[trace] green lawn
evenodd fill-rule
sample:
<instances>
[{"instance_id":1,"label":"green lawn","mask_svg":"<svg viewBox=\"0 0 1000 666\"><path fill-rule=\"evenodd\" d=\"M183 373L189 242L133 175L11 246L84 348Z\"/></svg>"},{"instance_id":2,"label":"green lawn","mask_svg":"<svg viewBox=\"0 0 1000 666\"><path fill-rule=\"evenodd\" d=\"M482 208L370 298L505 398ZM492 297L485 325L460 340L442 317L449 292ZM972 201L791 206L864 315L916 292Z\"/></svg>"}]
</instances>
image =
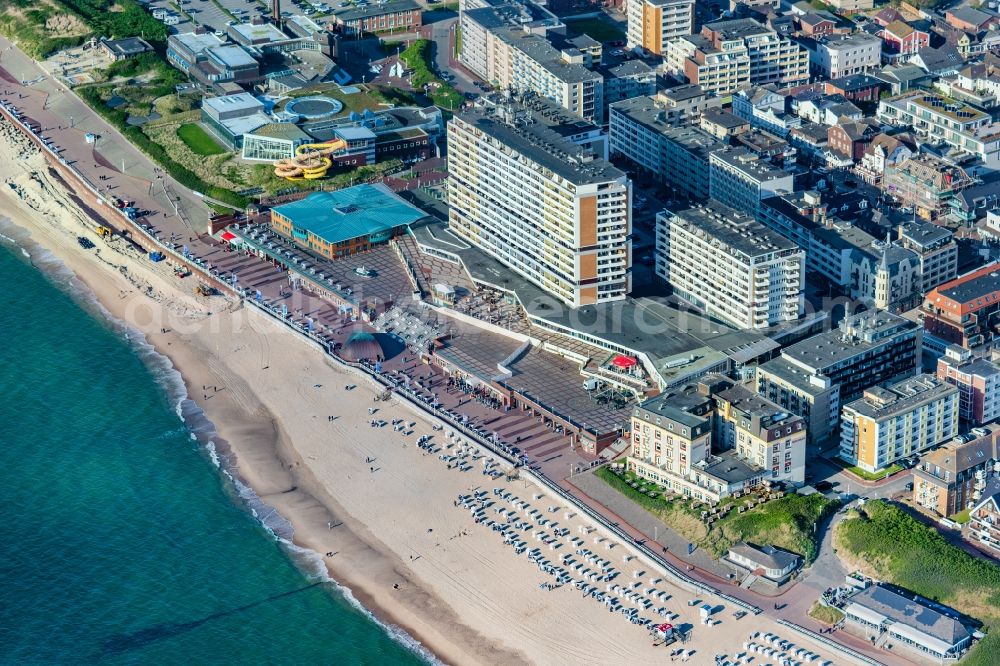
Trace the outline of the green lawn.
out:
<instances>
[{"instance_id":1,"label":"green lawn","mask_svg":"<svg viewBox=\"0 0 1000 666\"><path fill-rule=\"evenodd\" d=\"M747 498L726 498L716 506L721 513L729 508L728 514L708 526L700 515L707 507L668 492L664 495L664 489L631 473L619 477L607 465L596 470L597 476L659 518L672 529L717 557L722 556L731 545L740 541L774 545L802 555L808 563L816 557L814 526L838 506L837 500L830 500L819 494L809 495L788 494L781 498L772 500L739 514L738 508L746 502ZM639 489L631 487L630 482L640 483ZM657 495L651 498L648 492L653 492Z\"/></svg>"},{"instance_id":2,"label":"green lawn","mask_svg":"<svg viewBox=\"0 0 1000 666\"><path fill-rule=\"evenodd\" d=\"M294 98L317 95L330 97L338 100L343 103L344 107L338 117L345 116L352 112L360 113L367 109L374 111L386 108L390 104L395 103L393 99L388 99L383 90L389 91L393 89L384 89L368 84L357 83L350 86L360 89L356 93L348 93L342 92L338 84L323 84L294 91L288 96Z\"/></svg>"},{"instance_id":3,"label":"green lawn","mask_svg":"<svg viewBox=\"0 0 1000 666\"><path fill-rule=\"evenodd\" d=\"M596 18L592 18L577 20L566 18L567 28L576 33L585 34L598 41L604 43L611 41L625 39L625 33L615 24L607 20Z\"/></svg>"},{"instance_id":4,"label":"green lawn","mask_svg":"<svg viewBox=\"0 0 1000 666\"><path fill-rule=\"evenodd\" d=\"M176 131L177 135L191 151L200 156L208 156L221 154L227 151L223 148L199 125L195 123L189 123L180 126Z\"/></svg>"},{"instance_id":5,"label":"green lawn","mask_svg":"<svg viewBox=\"0 0 1000 666\"><path fill-rule=\"evenodd\" d=\"M971 515L971 509L966 509L950 517L950 521L951 520L958 524L963 525L969 522Z\"/></svg>"},{"instance_id":6,"label":"green lawn","mask_svg":"<svg viewBox=\"0 0 1000 666\"><path fill-rule=\"evenodd\" d=\"M839 622L845 617L843 612L834 607L825 605L817 601L813 603L808 612L809 616L826 625L833 625Z\"/></svg>"},{"instance_id":7,"label":"green lawn","mask_svg":"<svg viewBox=\"0 0 1000 666\"><path fill-rule=\"evenodd\" d=\"M844 471L854 475L864 480L871 481L878 481L903 470L901 466L894 464L875 473L873 473L856 466L845 466Z\"/></svg>"},{"instance_id":8,"label":"green lawn","mask_svg":"<svg viewBox=\"0 0 1000 666\"><path fill-rule=\"evenodd\" d=\"M976 557L949 543L936 530L921 523L896 506L880 501L871 501L842 521L837 528L836 539L838 551L850 567L856 567L877 578L903 587L925 597L950 606L983 622L991 631L962 664L1000 664L1000 566L985 557Z\"/></svg>"},{"instance_id":9,"label":"green lawn","mask_svg":"<svg viewBox=\"0 0 1000 666\"><path fill-rule=\"evenodd\" d=\"M414 41L406 50L400 54L400 58L412 72L411 81L414 89L422 89L427 85L427 95L434 104L444 109L453 110L458 108L466 101L461 94L449 85L437 77L431 66L431 41L424 39Z\"/></svg>"}]
</instances>

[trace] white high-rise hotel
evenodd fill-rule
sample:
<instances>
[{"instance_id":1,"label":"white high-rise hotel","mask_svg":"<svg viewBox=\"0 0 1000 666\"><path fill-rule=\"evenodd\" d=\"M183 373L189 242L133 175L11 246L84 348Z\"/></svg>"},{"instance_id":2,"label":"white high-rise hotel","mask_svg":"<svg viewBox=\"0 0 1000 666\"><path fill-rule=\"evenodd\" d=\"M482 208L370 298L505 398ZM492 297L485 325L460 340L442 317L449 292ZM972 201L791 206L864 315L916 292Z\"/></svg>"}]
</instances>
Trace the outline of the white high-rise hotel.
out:
<instances>
[{"instance_id":1,"label":"white high-rise hotel","mask_svg":"<svg viewBox=\"0 0 1000 666\"><path fill-rule=\"evenodd\" d=\"M457 113L448 124L450 229L567 305L577 307L624 298L631 288L631 184L625 173L578 145L591 134L585 129L550 123L541 114L518 104Z\"/></svg>"}]
</instances>

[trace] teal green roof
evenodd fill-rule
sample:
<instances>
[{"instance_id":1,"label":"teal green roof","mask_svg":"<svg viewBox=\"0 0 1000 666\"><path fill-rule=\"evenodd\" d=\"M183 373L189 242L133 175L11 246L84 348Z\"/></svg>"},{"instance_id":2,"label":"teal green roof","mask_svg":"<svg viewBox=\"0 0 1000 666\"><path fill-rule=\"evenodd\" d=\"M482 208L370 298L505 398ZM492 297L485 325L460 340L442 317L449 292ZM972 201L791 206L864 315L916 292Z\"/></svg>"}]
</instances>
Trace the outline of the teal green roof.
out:
<instances>
[{"instance_id":1,"label":"teal green roof","mask_svg":"<svg viewBox=\"0 0 1000 666\"><path fill-rule=\"evenodd\" d=\"M288 219L296 231L306 231L329 243L338 243L382 232L387 232L413 223L425 217L425 213L397 196L382 184L363 184L336 191L314 193L298 201L277 206L273 210Z\"/></svg>"},{"instance_id":2,"label":"teal green roof","mask_svg":"<svg viewBox=\"0 0 1000 666\"><path fill-rule=\"evenodd\" d=\"M357 341L361 341L365 342L370 341L374 341L376 340L373 334L369 332L365 331L357 331L349 335L348 342Z\"/></svg>"}]
</instances>

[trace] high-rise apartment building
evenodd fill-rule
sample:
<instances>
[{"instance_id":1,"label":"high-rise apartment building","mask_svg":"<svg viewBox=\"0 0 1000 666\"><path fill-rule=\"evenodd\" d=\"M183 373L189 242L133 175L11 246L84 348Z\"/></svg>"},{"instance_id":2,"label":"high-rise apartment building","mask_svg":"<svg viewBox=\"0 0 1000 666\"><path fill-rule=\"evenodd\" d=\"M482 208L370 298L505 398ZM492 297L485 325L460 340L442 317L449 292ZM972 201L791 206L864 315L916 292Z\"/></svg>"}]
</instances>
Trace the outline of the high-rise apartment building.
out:
<instances>
[{"instance_id":1,"label":"high-rise apartment building","mask_svg":"<svg viewBox=\"0 0 1000 666\"><path fill-rule=\"evenodd\" d=\"M517 93L532 92L553 101L581 118L603 123L604 109L604 76L588 68L594 64L593 54L569 44L558 47L550 40L550 30L563 28L561 22L547 10L532 3L507 3L493 6L471 8L461 12L462 44L460 60L475 73L501 89L509 89Z\"/></svg>"},{"instance_id":2,"label":"high-rise apartment building","mask_svg":"<svg viewBox=\"0 0 1000 666\"><path fill-rule=\"evenodd\" d=\"M673 126L667 110L657 97L636 97L609 106L609 139L611 154L626 157L637 169L657 176L663 185L695 200L706 200L709 195L709 154L723 146L721 142L700 128L688 126Z\"/></svg>"},{"instance_id":3,"label":"high-rise apartment building","mask_svg":"<svg viewBox=\"0 0 1000 666\"><path fill-rule=\"evenodd\" d=\"M509 89L519 93L532 92L554 101L564 108L584 119L599 123L603 122L603 77L600 73L589 70L584 63L586 56L578 51L557 49L548 39L525 31L520 28L502 28L493 32L495 39L488 79L500 89Z\"/></svg>"},{"instance_id":4,"label":"high-rise apartment building","mask_svg":"<svg viewBox=\"0 0 1000 666\"><path fill-rule=\"evenodd\" d=\"M479 108L457 114L448 124L450 229L569 306L576 307L624 298L631 286L631 183L624 172L570 140L579 130L549 119L530 107L512 102L491 108Z\"/></svg>"},{"instance_id":5,"label":"high-rise apartment building","mask_svg":"<svg viewBox=\"0 0 1000 666\"><path fill-rule=\"evenodd\" d=\"M877 472L901 460L949 440L958 434L959 412L958 388L931 375L922 374L886 387L873 387L865 391L862 398L845 405L842 413L839 457L869 472Z\"/></svg>"},{"instance_id":6,"label":"high-rise apartment building","mask_svg":"<svg viewBox=\"0 0 1000 666\"><path fill-rule=\"evenodd\" d=\"M710 200L703 205L674 212L666 211L656 217L656 273L671 284L675 294L711 315L743 329L762 329L800 318L804 312L804 279L805 253L795 244L757 222L751 216Z\"/></svg>"},{"instance_id":7,"label":"high-rise apartment building","mask_svg":"<svg viewBox=\"0 0 1000 666\"><path fill-rule=\"evenodd\" d=\"M667 43L674 38L691 34L694 29L695 0L629 0L627 7L627 42L630 47L641 47L656 55L664 55Z\"/></svg>"},{"instance_id":8,"label":"high-rise apartment building","mask_svg":"<svg viewBox=\"0 0 1000 666\"><path fill-rule=\"evenodd\" d=\"M459 52L459 61L481 78L490 80L489 73L495 45L493 31L511 27L520 26L523 31L544 37L551 31L559 31L565 29L565 24L544 6L529 2L487 0L461 0L460 7L461 48Z\"/></svg>"}]
</instances>

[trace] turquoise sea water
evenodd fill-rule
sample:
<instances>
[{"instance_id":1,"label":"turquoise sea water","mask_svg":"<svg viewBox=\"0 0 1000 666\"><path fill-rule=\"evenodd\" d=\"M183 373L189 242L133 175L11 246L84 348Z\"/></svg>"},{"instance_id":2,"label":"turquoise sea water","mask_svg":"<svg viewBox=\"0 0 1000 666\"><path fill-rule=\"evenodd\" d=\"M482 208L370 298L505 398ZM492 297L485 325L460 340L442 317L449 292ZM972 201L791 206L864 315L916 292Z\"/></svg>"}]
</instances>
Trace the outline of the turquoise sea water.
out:
<instances>
[{"instance_id":1,"label":"turquoise sea water","mask_svg":"<svg viewBox=\"0 0 1000 666\"><path fill-rule=\"evenodd\" d=\"M0 501L5 519L0 541L0 664L124 663L135 664L424 664L426 660L404 645L406 636L394 638L325 579L309 554L295 551L274 534L288 534L277 517L267 518L268 530L256 516L267 512L245 489L237 488L214 462L212 450L197 442L177 414L187 409L176 374L142 342L102 316L98 307L73 287L67 271L28 244L29 257L5 240L0 241L0 456Z\"/></svg>"}]
</instances>

